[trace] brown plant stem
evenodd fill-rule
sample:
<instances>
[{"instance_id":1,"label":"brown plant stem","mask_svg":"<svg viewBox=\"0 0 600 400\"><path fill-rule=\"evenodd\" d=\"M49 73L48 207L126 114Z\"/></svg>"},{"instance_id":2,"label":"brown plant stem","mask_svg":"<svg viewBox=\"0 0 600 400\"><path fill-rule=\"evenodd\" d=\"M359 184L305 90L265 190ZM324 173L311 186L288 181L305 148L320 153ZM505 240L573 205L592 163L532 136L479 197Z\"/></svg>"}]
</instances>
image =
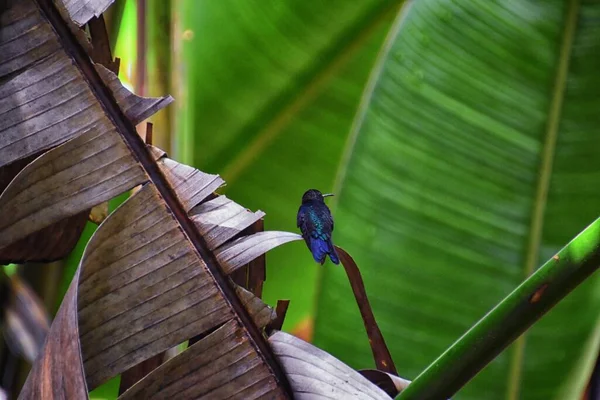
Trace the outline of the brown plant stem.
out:
<instances>
[{"instance_id":1,"label":"brown plant stem","mask_svg":"<svg viewBox=\"0 0 600 400\"><path fill-rule=\"evenodd\" d=\"M361 274L356 264L351 256L341 247L335 246L341 262L344 267L346 273L352 289L360 312L362 317L376 365L379 370L398 376L396 368L381 332L376 321L367 296Z\"/></svg>"},{"instance_id":2,"label":"brown plant stem","mask_svg":"<svg viewBox=\"0 0 600 400\"><path fill-rule=\"evenodd\" d=\"M276 319L271 322L266 328L267 332L275 330L281 330L284 322L288 307L289 307L290 300L278 300L276 307Z\"/></svg>"}]
</instances>

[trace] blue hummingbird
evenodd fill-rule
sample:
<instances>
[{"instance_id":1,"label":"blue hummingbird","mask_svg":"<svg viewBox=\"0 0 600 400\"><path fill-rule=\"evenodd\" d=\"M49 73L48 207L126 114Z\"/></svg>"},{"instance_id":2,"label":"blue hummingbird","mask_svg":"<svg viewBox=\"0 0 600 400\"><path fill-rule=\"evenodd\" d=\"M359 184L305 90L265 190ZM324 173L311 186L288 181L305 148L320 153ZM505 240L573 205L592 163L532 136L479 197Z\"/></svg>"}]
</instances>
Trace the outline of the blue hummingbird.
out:
<instances>
[{"instance_id":1,"label":"blue hummingbird","mask_svg":"<svg viewBox=\"0 0 600 400\"><path fill-rule=\"evenodd\" d=\"M339 264L339 259L332 242L332 232L334 228L334 223L329 209L323 199L334 194L323 194L318 190L314 189L310 189L303 194L302 203L298 211L297 218L297 225L300 229L304 239L315 260L322 265L323 265L328 254L333 264Z\"/></svg>"}]
</instances>

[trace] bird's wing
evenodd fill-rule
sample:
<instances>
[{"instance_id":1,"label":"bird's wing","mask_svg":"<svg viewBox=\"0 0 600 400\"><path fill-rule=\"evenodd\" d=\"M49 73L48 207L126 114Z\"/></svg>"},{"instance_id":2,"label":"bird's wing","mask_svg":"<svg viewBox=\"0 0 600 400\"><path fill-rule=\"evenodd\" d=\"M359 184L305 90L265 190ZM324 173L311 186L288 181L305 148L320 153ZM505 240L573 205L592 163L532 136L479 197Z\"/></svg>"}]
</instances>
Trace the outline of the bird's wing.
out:
<instances>
[{"instance_id":1,"label":"bird's wing","mask_svg":"<svg viewBox=\"0 0 600 400\"><path fill-rule=\"evenodd\" d=\"M302 206L301 206L298 211L297 218L297 227L302 229L304 222L305 216L305 212Z\"/></svg>"},{"instance_id":2,"label":"bird's wing","mask_svg":"<svg viewBox=\"0 0 600 400\"><path fill-rule=\"evenodd\" d=\"M312 228L310 219L307 215L307 209L302 205L299 209L297 216L297 227L301 229L302 236L305 242L310 250L310 242L311 232Z\"/></svg>"},{"instance_id":3,"label":"bird's wing","mask_svg":"<svg viewBox=\"0 0 600 400\"><path fill-rule=\"evenodd\" d=\"M313 218L310 218L310 214L306 219L305 224L313 237L326 241L331 238L332 227L333 221L330 213L328 209L324 207L317 210L311 209L308 213L314 213Z\"/></svg>"},{"instance_id":4,"label":"bird's wing","mask_svg":"<svg viewBox=\"0 0 600 400\"><path fill-rule=\"evenodd\" d=\"M328 223L329 223L331 227L331 231L333 231L334 227L334 222L330 211L328 207L327 210L327 215Z\"/></svg>"}]
</instances>

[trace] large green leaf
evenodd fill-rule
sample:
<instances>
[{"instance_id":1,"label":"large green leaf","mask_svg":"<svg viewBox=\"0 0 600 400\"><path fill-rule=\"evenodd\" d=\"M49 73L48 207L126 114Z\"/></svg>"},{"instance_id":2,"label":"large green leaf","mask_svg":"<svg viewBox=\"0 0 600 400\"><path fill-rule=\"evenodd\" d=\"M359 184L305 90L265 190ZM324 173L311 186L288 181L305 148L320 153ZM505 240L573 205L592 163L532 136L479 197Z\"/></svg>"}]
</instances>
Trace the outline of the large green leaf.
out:
<instances>
[{"instance_id":1,"label":"large green leaf","mask_svg":"<svg viewBox=\"0 0 600 400\"><path fill-rule=\"evenodd\" d=\"M388 52L365 95L365 105L357 118L357 127L348 144L348 162L340 167L335 241L350 252L361 267L376 316L402 376L413 378L548 257L552 255L598 216L600 208L600 157L596 154L600 145L600 3L596 1L523 0L479 1L417 0L404 10L388 39ZM501 355L454 398L461 399L580 399L600 342L600 277L596 274L535 325L522 342ZM373 364L363 328L342 269L326 268L322 276L314 343L356 367L366 368Z\"/></svg>"},{"instance_id":2,"label":"large green leaf","mask_svg":"<svg viewBox=\"0 0 600 400\"><path fill-rule=\"evenodd\" d=\"M313 1L295 0L266 2L262 0L206 1L184 0L178 4L174 15L181 20L181 59L175 63L175 94L180 107L175 121L179 125L174 157L208 172L219 173L228 181L227 195L252 209L261 209L267 213L266 229L296 231L296 214L303 191L312 187L326 191L332 189L336 171L363 89L385 36L400 4L399 0ZM272 303L279 298L292 299L285 326L289 329L310 315L315 293L315 281L318 268L302 242L269 254L265 299Z\"/></svg>"}]
</instances>

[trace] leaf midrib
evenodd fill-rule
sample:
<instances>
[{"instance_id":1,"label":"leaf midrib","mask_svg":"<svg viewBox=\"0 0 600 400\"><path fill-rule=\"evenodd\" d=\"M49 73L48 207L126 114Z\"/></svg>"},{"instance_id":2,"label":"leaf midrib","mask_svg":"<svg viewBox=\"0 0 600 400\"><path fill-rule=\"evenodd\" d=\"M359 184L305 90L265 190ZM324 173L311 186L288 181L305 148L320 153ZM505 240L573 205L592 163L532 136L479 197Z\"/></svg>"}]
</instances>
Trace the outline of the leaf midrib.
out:
<instances>
[{"instance_id":1,"label":"leaf midrib","mask_svg":"<svg viewBox=\"0 0 600 400\"><path fill-rule=\"evenodd\" d=\"M406 0L398 9L394 20L389 30L378 54L364 90L361 96L358 108L355 114L354 119L336 175L333 192L337 195L339 194L346 178L346 174L351 158L360 130L365 118L376 86L383 69L386 60L391 50L402 25L405 16L408 15L412 0ZM339 196L336 196L331 203L330 209L335 210L339 201Z\"/></svg>"},{"instance_id":2,"label":"leaf midrib","mask_svg":"<svg viewBox=\"0 0 600 400\"><path fill-rule=\"evenodd\" d=\"M55 5L51 0L36 0L37 5L54 30L62 48L73 60L83 77L87 82L97 101L111 121L155 187L180 227L182 232L187 238L205 264L216 283L221 295L235 313L237 318L248 334L249 341L262 361L278 384L286 398L291 398L291 389L288 379L276 357L263 335L256 326L246 308L241 302L229 280L221 268L215 255L208 247L205 240L198 231L175 193L163 174L130 120L125 115L93 66L91 59L81 45L76 39L63 19Z\"/></svg>"},{"instance_id":3,"label":"leaf midrib","mask_svg":"<svg viewBox=\"0 0 600 400\"><path fill-rule=\"evenodd\" d=\"M540 165L539 178L537 183L535 199L532 211L532 215L523 271L525 279L532 274L539 261L539 251L542 237L545 211L550 183L563 102L564 98L570 59L580 5L579 0L571 0L567 6L567 11L560 51L545 133L545 138ZM525 334L515 342L510 361L506 396L506 400L517 400L519 397L524 357Z\"/></svg>"}]
</instances>

